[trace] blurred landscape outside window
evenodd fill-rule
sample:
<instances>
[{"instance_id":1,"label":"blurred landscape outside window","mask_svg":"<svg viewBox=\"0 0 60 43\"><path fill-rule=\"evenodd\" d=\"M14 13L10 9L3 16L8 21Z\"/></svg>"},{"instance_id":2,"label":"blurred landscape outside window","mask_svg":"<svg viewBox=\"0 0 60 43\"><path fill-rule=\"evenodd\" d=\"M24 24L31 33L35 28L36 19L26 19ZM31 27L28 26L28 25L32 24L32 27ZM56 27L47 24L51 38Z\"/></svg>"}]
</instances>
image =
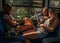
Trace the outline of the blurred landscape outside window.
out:
<instances>
[{"instance_id":1,"label":"blurred landscape outside window","mask_svg":"<svg viewBox=\"0 0 60 43\"><path fill-rule=\"evenodd\" d=\"M49 7L60 8L60 0L49 0L50 4L49 2Z\"/></svg>"},{"instance_id":2,"label":"blurred landscape outside window","mask_svg":"<svg viewBox=\"0 0 60 43\"><path fill-rule=\"evenodd\" d=\"M29 18L34 15L34 10L38 11L39 12L43 11L42 10L42 2L43 4L42 0L6 0L6 3L10 5L12 5L13 9L13 17L16 19L21 19L25 17L29 17ZM33 6L31 7L21 7L23 6ZM35 7L34 8L34 6L35 6ZM39 7L39 8L38 9L38 7Z\"/></svg>"}]
</instances>

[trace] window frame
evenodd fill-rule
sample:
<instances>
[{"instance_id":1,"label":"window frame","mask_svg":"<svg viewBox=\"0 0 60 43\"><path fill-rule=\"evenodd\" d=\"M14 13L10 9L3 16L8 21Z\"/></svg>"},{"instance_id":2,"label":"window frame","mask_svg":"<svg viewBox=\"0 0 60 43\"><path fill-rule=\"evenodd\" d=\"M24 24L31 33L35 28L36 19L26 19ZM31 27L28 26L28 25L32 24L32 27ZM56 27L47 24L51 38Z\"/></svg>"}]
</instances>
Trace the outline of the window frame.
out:
<instances>
[{"instance_id":1,"label":"window frame","mask_svg":"<svg viewBox=\"0 0 60 43\"><path fill-rule=\"evenodd\" d=\"M42 6L38 6L26 5L11 5L13 6L24 7L31 7L42 8L46 5L43 4L45 3L44 0L42 0ZM5 4L6 4L6 0L5 0ZM33 2L33 4L34 4L34 3Z\"/></svg>"}]
</instances>

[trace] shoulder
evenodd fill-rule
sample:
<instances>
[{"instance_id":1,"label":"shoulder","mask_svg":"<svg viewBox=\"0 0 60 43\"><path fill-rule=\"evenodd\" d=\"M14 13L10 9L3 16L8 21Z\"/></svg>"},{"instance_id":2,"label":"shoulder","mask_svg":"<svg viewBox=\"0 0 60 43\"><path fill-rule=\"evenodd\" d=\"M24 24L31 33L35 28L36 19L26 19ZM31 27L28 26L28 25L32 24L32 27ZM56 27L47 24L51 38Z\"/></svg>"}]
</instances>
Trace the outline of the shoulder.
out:
<instances>
[{"instance_id":1,"label":"shoulder","mask_svg":"<svg viewBox=\"0 0 60 43\"><path fill-rule=\"evenodd\" d=\"M55 19L57 18L53 19L50 19L49 22L51 24L58 24L59 23L59 19Z\"/></svg>"},{"instance_id":2,"label":"shoulder","mask_svg":"<svg viewBox=\"0 0 60 43\"><path fill-rule=\"evenodd\" d=\"M4 15L3 16L4 19L6 19L10 17L6 14Z\"/></svg>"}]
</instances>

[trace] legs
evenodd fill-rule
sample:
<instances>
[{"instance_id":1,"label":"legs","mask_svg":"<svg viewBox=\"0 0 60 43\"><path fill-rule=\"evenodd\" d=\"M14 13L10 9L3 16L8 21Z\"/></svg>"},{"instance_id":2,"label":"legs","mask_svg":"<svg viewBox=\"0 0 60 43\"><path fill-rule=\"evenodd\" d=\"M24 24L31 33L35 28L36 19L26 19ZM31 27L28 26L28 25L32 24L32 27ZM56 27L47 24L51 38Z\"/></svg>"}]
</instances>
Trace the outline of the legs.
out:
<instances>
[{"instance_id":1,"label":"legs","mask_svg":"<svg viewBox=\"0 0 60 43\"><path fill-rule=\"evenodd\" d=\"M32 42L28 39L25 39L25 43L30 43Z\"/></svg>"},{"instance_id":2,"label":"legs","mask_svg":"<svg viewBox=\"0 0 60 43\"><path fill-rule=\"evenodd\" d=\"M31 42L28 38L24 37L25 41L25 43L31 43Z\"/></svg>"}]
</instances>

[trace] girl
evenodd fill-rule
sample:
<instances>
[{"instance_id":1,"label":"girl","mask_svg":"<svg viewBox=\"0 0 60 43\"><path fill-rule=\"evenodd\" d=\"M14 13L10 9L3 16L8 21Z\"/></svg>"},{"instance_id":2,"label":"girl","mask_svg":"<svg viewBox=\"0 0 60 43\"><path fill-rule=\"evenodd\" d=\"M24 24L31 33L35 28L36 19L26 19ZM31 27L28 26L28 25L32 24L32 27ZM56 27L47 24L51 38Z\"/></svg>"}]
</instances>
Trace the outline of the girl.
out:
<instances>
[{"instance_id":1,"label":"girl","mask_svg":"<svg viewBox=\"0 0 60 43\"><path fill-rule=\"evenodd\" d=\"M41 38L47 35L48 34L50 33L48 32L54 32L55 29L59 22L59 20L57 16L57 14L55 10L56 9L50 9L48 15L49 13L49 17L51 17L46 20L45 21L44 23L40 24L40 32L39 37ZM58 23L57 24L57 22L58 22Z\"/></svg>"}]
</instances>

